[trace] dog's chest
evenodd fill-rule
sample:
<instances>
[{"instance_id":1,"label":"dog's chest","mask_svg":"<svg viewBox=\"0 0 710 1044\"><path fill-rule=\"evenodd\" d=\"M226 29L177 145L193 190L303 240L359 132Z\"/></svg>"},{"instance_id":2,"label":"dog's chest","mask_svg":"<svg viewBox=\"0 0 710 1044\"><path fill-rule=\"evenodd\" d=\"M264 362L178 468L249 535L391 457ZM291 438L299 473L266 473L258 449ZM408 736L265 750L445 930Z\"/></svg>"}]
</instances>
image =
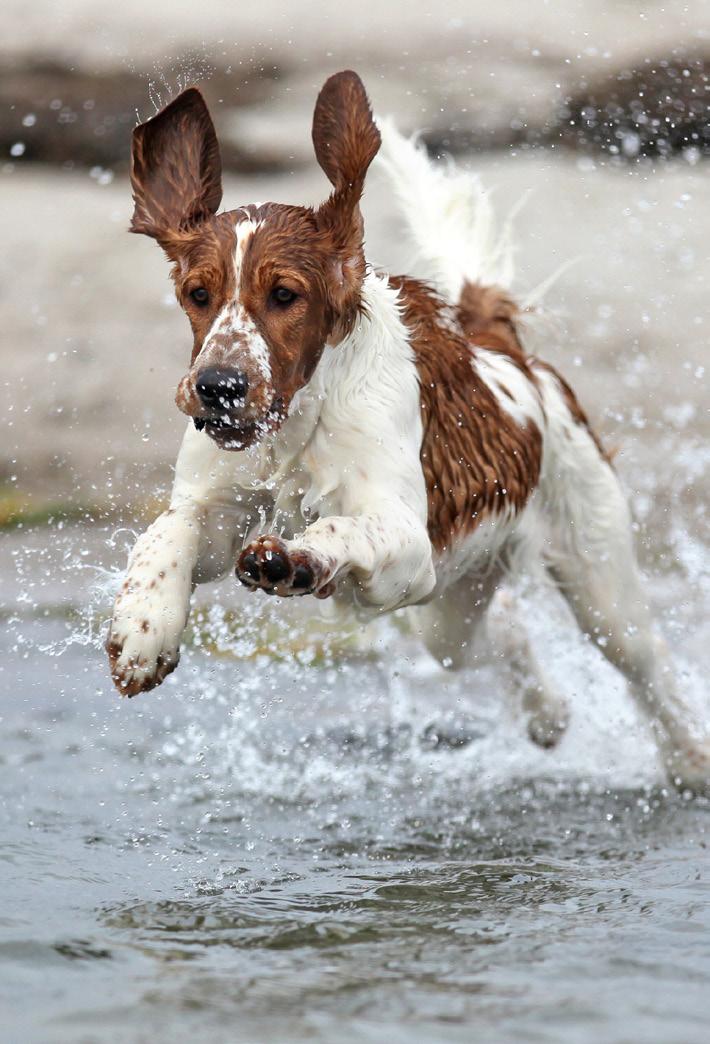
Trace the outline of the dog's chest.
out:
<instances>
[{"instance_id":1,"label":"dog's chest","mask_svg":"<svg viewBox=\"0 0 710 1044\"><path fill-rule=\"evenodd\" d=\"M343 509L341 491L344 476L342 466L328 454L321 452L323 440L319 438L318 419L311 425L304 424L302 414L296 422L287 424L269 454L262 459L259 477L264 488L268 490L272 499L272 528L286 536L294 536L319 518L341 513Z\"/></svg>"}]
</instances>

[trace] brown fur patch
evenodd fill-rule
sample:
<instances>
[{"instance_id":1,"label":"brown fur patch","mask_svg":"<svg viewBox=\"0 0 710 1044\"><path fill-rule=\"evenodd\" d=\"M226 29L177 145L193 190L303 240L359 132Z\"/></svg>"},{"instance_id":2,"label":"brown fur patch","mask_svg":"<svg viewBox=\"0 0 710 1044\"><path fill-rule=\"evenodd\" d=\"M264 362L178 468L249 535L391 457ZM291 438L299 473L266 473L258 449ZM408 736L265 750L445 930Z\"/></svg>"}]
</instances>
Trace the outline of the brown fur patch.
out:
<instances>
[{"instance_id":1,"label":"brown fur patch","mask_svg":"<svg viewBox=\"0 0 710 1044\"><path fill-rule=\"evenodd\" d=\"M465 335L473 342L494 351L498 351L512 358L525 372L530 379L535 380L529 368L515 322L518 309L513 300L501 288L465 282L456 309L457 318Z\"/></svg>"},{"instance_id":2,"label":"brown fur patch","mask_svg":"<svg viewBox=\"0 0 710 1044\"><path fill-rule=\"evenodd\" d=\"M465 283L461 293L457 309L457 317L466 335L475 343L510 356L525 372L531 379L535 379L520 339L515 319L519 311L517 305L505 292L496 287ZM554 375L558 382L566 403L576 423L586 428L603 458L609 461L613 455L606 451L599 437L592 427L587 416L570 385L550 364L536 358L535 363L538 368L543 368Z\"/></svg>"},{"instance_id":3,"label":"brown fur patch","mask_svg":"<svg viewBox=\"0 0 710 1044\"><path fill-rule=\"evenodd\" d=\"M149 235L162 243L165 233L189 229L216 212L222 197L220 153L214 127L205 102L197 88L189 88L150 120L136 128L133 133L130 175L135 206L130 231Z\"/></svg>"},{"instance_id":4,"label":"brown fur patch","mask_svg":"<svg viewBox=\"0 0 710 1044\"><path fill-rule=\"evenodd\" d=\"M533 422L523 427L501 408L489 387L476 374L472 343L504 353L534 385L535 380L522 351L505 296L494 289L472 287L460 311L461 333L446 313L452 313L429 287L408 277L393 277L389 282L401 292L404 322L410 329L421 385L421 403L424 432L421 456L428 496L428 529L433 546L440 553L461 536L473 531L481 520L508 510L520 511L538 482L542 453L542 434ZM486 309L475 310L475 292L479 292Z\"/></svg>"},{"instance_id":5,"label":"brown fur patch","mask_svg":"<svg viewBox=\"0 0 710 1044\"><path fill-rule=\"evenodd\" d=\"M334 332L334 343L346 336L356 319L365 267L363 244L364 228L359 205L367 171L381 144L380 134L374 122L368 98L363 85L356 73L347 70L329 77L319 94L314 111L312 137L316 158L334 188L330 197L317 211L318 226L327 233L334 249L331 264L330 298L340 320Z\"/></svg>"},{"instance_id":6,"label":"brown fur patch","mask_svg":"<svg viewBox=\"0 0 710 1044\"><path fill-rule=\"evenodd\" d=\"M165 239L164 248L173 263L172 276L178 301L188 317L193 331L192 362L196 359L205 338L218 314L235 293L234 270L234 254L236 241L234 213L227 211L203 222L198 229L180 234L176 232ZM209 299L207 306L200 306L191 299L192 290L203 288L208 291Z\"/></svg>"},{"instance_id":7,"label":"brown fur patch","mask_svg":"<svg viewBox=\"0 0 710 1044\"><path fill-rule=\"evenodd\" d=\"M329 291L330 260L333 252L333 242L319 226L316 213L309 208L271 204L257 208L247 207L251 220L259 225L249 241L242 261L239 294L241 302L269 347L271 372L274 388L285 409L298 389L309 380L319 360L336 318ZM293 304L285 309L270 301L270 294L275 286L284 287L297 295Z\"/></svg>"},{"instance_id":8,"label":"brown fur patch","mask_svg":"<svg viewBox=\"0 0 710 1044\"><path fill-rule=\"evenodd\" d=\"M359 200L367 170L381 144L380 134L374 122L366 91L358 75L350 70L345 70L330 77L321 89L315 107L312 130L312 139L317 160L337 191L355 191Z\"/></svg>"}]
</instances>

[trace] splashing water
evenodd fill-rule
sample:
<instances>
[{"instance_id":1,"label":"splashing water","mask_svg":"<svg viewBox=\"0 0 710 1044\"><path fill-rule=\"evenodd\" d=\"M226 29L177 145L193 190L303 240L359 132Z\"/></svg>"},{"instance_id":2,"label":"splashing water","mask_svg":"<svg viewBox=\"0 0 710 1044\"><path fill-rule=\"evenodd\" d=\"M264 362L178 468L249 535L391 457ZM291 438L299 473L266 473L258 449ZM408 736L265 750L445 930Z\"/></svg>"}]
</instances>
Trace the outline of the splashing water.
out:
<instances>
[{"instance_id":1,"label":"splashing water","mask_svg":"<svg viewBox=\"0 0 710 1044\"><path fill-rule=\"evenodd\" d=\"M111 691L101 646L106 608L133 531L66 527L49 542L43 530L8 537L17 596L5 619L3 675L13 663L4 720L6 894L12 895L0 939L9 972L0 990L13 1027L21 1034L24 1015L16 1000L31 988L56 1040L75 1039L85 1030L98 1041L149 1031L159 1041L190 1028L202 1040L231 1039L378 1039L382 1025L395 1040L470 1040L471 1026L498 1040L566 1040L573 1024L584 1041L629 1010L637 1020L659 1017L661 985L681 995L683 1040L698 1040L705 999L701 924L710 925L694 881L708 866L704 840L709 807L666 791L652 746L614 673L576 637L559 610L528 604L541 653L574 700L573 723L558 752L534 749L493 665L453 676L434 666L392 620L381 623L365 640L356 628L320 621L298 607L245 599L232 583L199 591L182 664L156 693L123 702ZM672 536L679 562L654 581L656 600L672 599L679 569L696 584L695 599L707 599L708 548L677 514ZM119 1008L111 1004L111 984L119 968L132 967ZM697 602L671 618L679 632L697 610ZM603 981L603 997L590 997L588 984ZM689 450L687 472L702 466Z\"/></svg>"}]
</instances>

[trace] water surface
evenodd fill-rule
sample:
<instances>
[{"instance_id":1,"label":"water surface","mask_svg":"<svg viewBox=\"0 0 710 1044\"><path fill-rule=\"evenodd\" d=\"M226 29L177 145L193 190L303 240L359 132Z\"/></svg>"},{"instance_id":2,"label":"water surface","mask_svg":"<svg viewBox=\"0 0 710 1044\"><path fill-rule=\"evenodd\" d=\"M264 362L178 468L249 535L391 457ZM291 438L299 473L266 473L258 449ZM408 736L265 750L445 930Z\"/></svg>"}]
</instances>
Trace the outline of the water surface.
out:
<instances>
[{"instance_id":1,"label":"water surface","mask_svg":"<svg viewBox=\"0 0 710 1044\"><path fill-rule=\"evenodd\" d=\"M8 1041L277 1041L393 1041L705 1042L710 992L710 861L707 848L709 803L667 791L649 738L614 674L563 625L547 639L576 701L573 724L558 752L540 752L528 743L522 722L491 665L454 677L432 666L394 627L385 626L375 651L313 643L292 623L282 629L283 657L262 656L264 617L228 629L223 610L212 608L210 632L220 651L189 648L179 670L157 693L123 702L112 693L99 647L101 595L92 595L96 563L118 563L130 534L78 527L5 537L8 605L2 635L2 900L0 919L0 998ZM673 592L672 570L655 592ZM239 597L226 584L219 600Z\"/></svg>"}]
</instances>

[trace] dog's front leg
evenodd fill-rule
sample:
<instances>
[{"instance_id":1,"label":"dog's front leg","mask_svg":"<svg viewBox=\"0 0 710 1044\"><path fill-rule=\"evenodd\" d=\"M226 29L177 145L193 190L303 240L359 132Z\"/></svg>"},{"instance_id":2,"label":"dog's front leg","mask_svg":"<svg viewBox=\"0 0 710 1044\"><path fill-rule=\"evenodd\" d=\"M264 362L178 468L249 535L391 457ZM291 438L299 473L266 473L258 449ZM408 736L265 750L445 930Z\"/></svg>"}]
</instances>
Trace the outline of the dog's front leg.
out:
<instances>
[{"instance_id":1,"label":"dog's front leg","mask_svg":"<svg viewBox=\"0 0 710 1044\"><path fill-rule=\"evenodd\" d=\"M130 556L126 575L116 600L107 647L113 681L123 695L132 696L155 687L177 666L181 636L188 618L193 575L200 543L200 522L197 505L188 502L163 513L138 540Z\"/></svg>"},{"instance_id":2,"label":"dog's front leg","mask_svg":"<svg viewBox=\"0 0 710 1044\"><path fill-rule=\"evenodd\" d=\"M120 692L128 697L155 687L178 665L181 636L187 622L191 594L195 584L217 579L232 569L237 546L257 516L255 496L244 491L245 465L240 456L220 451L206 435L189 426L177 460L171 507L157 518L132 549L122 587L116 599L107 646L113 680Z\"/></svg>"},{"instance_id":3,"label":"dog's front leg","mask_svg":"<svg viewBox=\"0 0 710 1044\"><path fill-rule=\"evenodd\" d=\"M387 610L424 600L432 592L435 582L431 545L425 526L406 505L398 503L383 507L380 511L351 517L338 516L321 518L293 540L284 540L274 535L260 536L247 545L239 556L236 575L247 587L282 596L310 594L323 598L333 593L337 584L347 576L353 576L360 597L367 603Z\"/></svg>"}]
</instances>

